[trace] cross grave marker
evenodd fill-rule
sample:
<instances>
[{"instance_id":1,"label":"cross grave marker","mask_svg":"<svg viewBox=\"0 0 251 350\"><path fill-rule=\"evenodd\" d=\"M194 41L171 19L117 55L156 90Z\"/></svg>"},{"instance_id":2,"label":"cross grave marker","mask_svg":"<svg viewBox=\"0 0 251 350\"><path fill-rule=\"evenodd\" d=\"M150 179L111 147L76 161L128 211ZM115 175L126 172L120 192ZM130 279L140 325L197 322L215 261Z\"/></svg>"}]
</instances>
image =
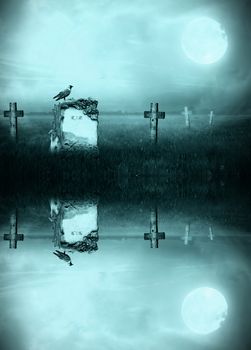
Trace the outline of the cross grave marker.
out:
<instances>
[{"instance_id":1,"label":"cross grave marker","mask_svg":"<svg viewBox=\"0 0 251 350\"><path fill-rule=\"evenodd\" d=\"M212 126L213 124L213 122L215 114L213 110L211 110L208 116L209 116L209 126Z\"/></svg>"},{"instance_id":2,"label":"cross grave marker","mask_svg":"<svg viewBox=\"0 0 251 350\"><path fill-rule=\"evenodd\" d=\"M16 141L17 141L18 137L18 125L17 121L18 117L23 117L24 115L24 111L22 110L17 110L17 103L15 102L11 102L9 111L4 111L4 117L5 117L9 118L10 126L10 134L12 138Z\"/></svg>"},{"instance_id":3,"label":"cross grave marker","mask_svg":"<svg viewBox=\"0 0 251 350\"><path fill-rule=\"evenodd\" d=\"M185 123L187 128L190 128L191 123L190 118L192 114L192 112L187 108L189 107L185 106L183 111L182 114L183 115L185 116Z\"/></svg>"},{"instance_id":4,"label":"cross grave marker","mask_svg":"<svg viewBox=\"0 0 251 350\"><path fill-rule=\"evenodd\" d=\"M165 112L159 112L158 109L158 103L151 103L150 106L150 111L145 111L144 114L144 118L149 118L150 120L150 138L152 143L155 144L157 143L158 139L158 119L165 119Z\"/></svg>"},{"instance_id":5,"label":"cross grave marker","mask_svg":"<svg viewBox=\"0 0 251 350\"><path fill-rule=\"evenodd\" d=\"M213 231L212 226L209 226L209 230L208 239L209 237L210 241L213 241L214 237L214 235Z\"/></svg>"}]
</instances>

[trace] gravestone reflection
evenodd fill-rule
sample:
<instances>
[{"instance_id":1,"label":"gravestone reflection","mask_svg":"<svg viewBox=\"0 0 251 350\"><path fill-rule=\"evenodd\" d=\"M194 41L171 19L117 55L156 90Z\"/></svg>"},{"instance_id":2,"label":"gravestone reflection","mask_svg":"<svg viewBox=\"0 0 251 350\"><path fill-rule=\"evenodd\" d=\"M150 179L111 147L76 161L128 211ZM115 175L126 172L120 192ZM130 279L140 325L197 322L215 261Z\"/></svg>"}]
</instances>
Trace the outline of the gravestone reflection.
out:
<instances>
[{"instance_id":1,"label":"gravestone reflection","mask_svg":"<svg viewBox=\"0 0 251 350\"><path fill-rule=\"evenodd\" d=\"M99 249L97 243L99 239L98 230L98 207L96 203L83 202L79 203L71 201L64 202L59 200L51 200L50 204L51 210L50 221L51 219L54 235L54 245L65 250L91 253Z\"/></svg>"}]
</instances>

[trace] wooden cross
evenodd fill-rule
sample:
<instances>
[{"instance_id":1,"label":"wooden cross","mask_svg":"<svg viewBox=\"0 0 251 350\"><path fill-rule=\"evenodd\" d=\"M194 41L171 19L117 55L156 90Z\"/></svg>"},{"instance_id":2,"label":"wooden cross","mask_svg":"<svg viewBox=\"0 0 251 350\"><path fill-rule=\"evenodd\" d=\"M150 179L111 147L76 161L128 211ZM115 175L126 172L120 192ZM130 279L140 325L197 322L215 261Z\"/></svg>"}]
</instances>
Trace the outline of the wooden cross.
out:
<instances>
[{"instance_id":1,"label":"wooden cross","mask_svg":"<svg viewBox=\"0 0 251 350\"><path fill-rule=\"evenodd\" d=\"M213 241L214 237L213 230L212 231L212 226L209 226L209 232L208 236L211 241Z\"/></svg>"},{"instance_id":2,"label":"wooden cross","mask_svg":"<svg viewBox=\"0 0 251 350\"><path fill-rule=\"evenodd\" d=\"M150 106L150 111L145 111L144 114L144 118L150 118L150 138L152 143L156 144L158 139L158 119L164 119L165 117L165 112L159 112L158 109L158 103L151 103Z\"/></svg>"},{"instance_id":3,"label":"wooden cross","mask_svg":"<svg viewBox=\"0 0 251 350\"><path fill-rule=\"evenodd\" d=\"M211 110L208 116L209 116L209 125L212 126L213 124L213 120L215 115L213 110Z\"/></svg>"},{"instance_id":4,"label":"wooden cross","mask_svg":"<svg viewBox=\"0 0 251 350\"><path fill-rule=\"evenodd\" d=\"M16 142L18 138L18 134L17 119L19 117L23 117L24 115L24 111L22 110L17 110L17 103L15 102L11 102L10 105L10 110L8 111L4 111L4 117L8 117L10 122L10 134L12 138L13 138Z\"/></svg>"},{"instance_id":5,"label":"wooden cross","mask_svg":"<svg viewBox=\"0 0 251 350\"><path fill-rule=\"evenodd\" d=\"M188 108L186 105L184 108L184 111L182 113L185 117L185 121L186 127L190 128L190 123L191 125L190 121L190 117L192 113Z\"/></svg>"},{"instance_id":6,"label":"wooden cross","mask_svg":"<svg viewBox=\"0 0 251 350\"><path fill-rule=\"evenodd\" d=\"M24 239L24 235L22 234L18 234L17 231L18 231L17 226L18 221L17 210L15 212L11 214L10 219L10 233L8 234L4 234L4 240L9 240L9 248L13 248L16 249L17 247L17 241L23 241Z\"/></svg>"},{"instance_id":7,"label":"wooden cross","mask_svg":"<svg viewBox=\"0 0 251 350\"><path fill-rule=\"evenodd\" d=\"M161 239L165 239L165 232L158 232L158 217L157 208L153 208L151 209L150 218L150 232L144 234L144 240L150 240L150 244L151 248L158 248L158 241Z\"/></svg>"},{"instance_id":8,"label":"wooden cross","mask_svg":"<svg viewBox=\"0 0 251 350\"><path fill-rule=\"evenodd\" d=\"M189 241L193 240L192 239L192 237L190 237L190 224L187 224L185 228L185 234L183 238L181 239L184 240L184 245L188 245Z\"/></svg>"}]
</instances>

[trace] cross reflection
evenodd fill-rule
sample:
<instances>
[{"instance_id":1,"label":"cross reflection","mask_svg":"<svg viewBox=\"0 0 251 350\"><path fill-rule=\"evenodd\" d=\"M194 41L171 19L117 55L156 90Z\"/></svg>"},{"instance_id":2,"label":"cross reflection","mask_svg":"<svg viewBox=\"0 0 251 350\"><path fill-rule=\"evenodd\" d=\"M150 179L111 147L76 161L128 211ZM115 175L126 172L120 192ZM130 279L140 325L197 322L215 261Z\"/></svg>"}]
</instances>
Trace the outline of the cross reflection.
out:
<instances>
[{"instance_id":1,"label":"cross reflection","mask_svg":"<svg viewBox=\"0 0 251 350\"><path fill-rule=\"evenodd\" d=\"M150 247L153 248L158 248L159 244L158 245L159 240L164 240L165 238L165 232L159 232L158 229L158 211L157 207L153 207L152 209L151 207L150 218L150 232L144 234L144 239L146 240L150 240Z\"/></svg>"},{"instance_id":2,"label":"cross reflection","mask_svg":"<svg viewBox=\"0 0 251 350\"><path fill-rule=\"evenodd\" d=\"M24 235L22 234L18 234L18 213L17 209L13 211L10 216L10 229L8 234L4 234L3 239L9 241L9 248L13 248L16 249L17 247L17 242L19 241L23 241L24 239Z\"/></svg>"}]
</instances>

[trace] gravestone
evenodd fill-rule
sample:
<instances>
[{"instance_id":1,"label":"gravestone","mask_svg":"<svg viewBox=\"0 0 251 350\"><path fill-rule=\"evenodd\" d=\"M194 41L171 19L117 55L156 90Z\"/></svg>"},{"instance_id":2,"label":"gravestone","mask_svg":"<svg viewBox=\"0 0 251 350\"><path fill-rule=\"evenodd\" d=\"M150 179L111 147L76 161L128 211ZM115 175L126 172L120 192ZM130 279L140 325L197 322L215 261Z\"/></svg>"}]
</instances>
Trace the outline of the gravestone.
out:
<instances>
[{"instance_id":1,"label":"gravestone","mask_svg":"<svg viewBox=\"0 0 251 350\"><path fill-rule=\"evenodd\" d=\"M52 125L52 130L49 132L50 136L50 152L56 152L60 150L65 150L74 151L84 149L97 150L98 146L98 118L99 112L97 109L98 101L89 98L87 99L71 100L55 105L53 110L54 118Z\"/></svg>"}]
</instances>

